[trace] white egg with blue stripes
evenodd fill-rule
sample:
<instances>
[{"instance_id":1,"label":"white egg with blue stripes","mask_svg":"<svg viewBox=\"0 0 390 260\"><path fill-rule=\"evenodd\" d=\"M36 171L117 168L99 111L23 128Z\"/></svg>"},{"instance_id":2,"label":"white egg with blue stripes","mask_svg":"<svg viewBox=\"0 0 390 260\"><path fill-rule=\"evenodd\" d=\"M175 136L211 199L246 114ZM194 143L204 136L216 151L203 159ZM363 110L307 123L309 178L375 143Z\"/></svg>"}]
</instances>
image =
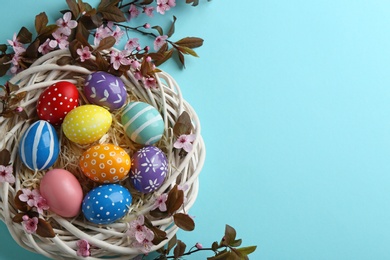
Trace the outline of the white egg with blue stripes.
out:
<instances>
[{"instance_id":1,"label":"white egg with blue stripes","mask_svg":"<svg viewBox=\"0 0 390 260\"><path fill-rule=\"evenodd\" d=\"M150 104L143 102L129 102L124 109L121 116L121 121L127 135L133 142L144 145L150 145L158 142L161 138L164 132L164 122L162 117L158 110Z\"/></svg>"},{"instance_id":2,"label":"white egg with blue stripes","mask_svg":"<svg viewBox=\"0 0 390 260\"><path fill-rule=\"evenodd\" d=\"M59 143L56 131L52 125L46 121L42 120L38 120L30 126L24 133L20 141L18 151L19 151L19 155L23 163L30 169L36 171L44 170L50 168L56 161L58 157L60 149L59 148Z\"/></svg>"}]
</instances>

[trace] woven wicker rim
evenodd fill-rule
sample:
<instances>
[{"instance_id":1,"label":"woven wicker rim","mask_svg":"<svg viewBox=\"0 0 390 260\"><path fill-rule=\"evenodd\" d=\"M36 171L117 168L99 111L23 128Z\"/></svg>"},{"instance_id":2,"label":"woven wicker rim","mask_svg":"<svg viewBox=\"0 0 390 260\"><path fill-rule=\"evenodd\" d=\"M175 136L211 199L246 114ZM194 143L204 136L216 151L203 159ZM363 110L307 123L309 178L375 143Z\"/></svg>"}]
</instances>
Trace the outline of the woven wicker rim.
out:
<instances>
[{"instance_id":1,"label":"woven wicker rim","mask_svg":"<svg viewBox=\"0 0 390 260\"><path fill-rule=\"evenodd\" d=\"M177 184L185 185L189 187L185 192L186 202L181 212L188 212L194 203L198 193L198 176L203 166L205 155L205 149L203 140L200 134L200 125L198 117L193 108L183 99L179 86L169 74L162 72L156 74L158 88L154 90L146 89L137 82L132 73L128 72L127 77L121 76L128 90L129 101L139 100L150 104L158 109L163 117L166 130L162 139L157 145L166 153L169 163L169 173L163 185L154 194L145 196L139 194L135 196L128 215L122 221L108 225L99 226L88 222L80 215L72 219L63 218L51 212L48 218L57 235L53 239L42 238L36 235L27 234L21 224L13 223L12 218L17 212L13 200L17 191L27 187L36 187L44 172L35 173L27 169L21 162L17 155L17 147L22 133L33 123L33 119L23 120L17 117L9 118L0 117L0 150L5 148L11 151L11 160L13 164L16 181L14 185L6 183L0 183L0 219L5 223L13 238L18 244L27 249L53 259L77 259L76 250L76 242L81 239L85 239L94 247L92 256L87 259L102 259L102 257L114 257L114 259L128 259L141 253L140 249L130 247L129 238L124 234L128 228L127 222L134 219L140 214L147 215L151 209L158 195L167 191ZM9 81L20 86L20 92L27 91L27 96L20 104L30 115L34 115L37 100L40 94L46 87L63 80L78 84L81 78L91 73L88 69L73 65L59 66L55 63L59 58L70 55L68 50L58 50L47 54L40 58L29 68L21 72ZM196 138L193 144L193 149L185 157L181 157L173 148L172 128L178 117L184 111L188 112L192 121ZM69 164L69 150L81 152L87 147L71 144L59 131L60 141L63 148L54 168L65 167L69 166L71 171L82 181L83 175ZM119 133L120 126L113 129L100 139L99 143L111 142L125 148L131 154L138 147ZM153 252L166 244L169 239L175 235L178 229L174 224L172 217L152 221L153 225L167 232L167 239L158 245L152 247ZM113 115L113 124L120 125L116 119L121 111ZM120 183L131 190L126 181ZM77 153L73 159L78 158Z\"/></svg>"}]
</instances>

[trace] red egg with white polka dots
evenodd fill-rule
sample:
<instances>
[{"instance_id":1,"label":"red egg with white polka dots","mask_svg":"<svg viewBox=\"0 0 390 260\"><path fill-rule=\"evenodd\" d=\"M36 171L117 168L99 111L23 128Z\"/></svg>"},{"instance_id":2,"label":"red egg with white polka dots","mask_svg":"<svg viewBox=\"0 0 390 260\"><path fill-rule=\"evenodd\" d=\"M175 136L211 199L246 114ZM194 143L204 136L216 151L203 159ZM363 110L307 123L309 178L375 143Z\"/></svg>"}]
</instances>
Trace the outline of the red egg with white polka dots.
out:
<instances>
[{"instance_id":1,"label":"red egg with white polka dots","mask_svg":"<svg viewBox=\"0 0 390 260\"><path fill-rule=\"evenodd\" d=\"M65 81L61 81L52 85L42 92L38 100L37 105L37 110L38 116L41 120L45 120L53 125L57 126L62 124L63 120L68 113L79 105L79 94L76 86L69 82Z\"/></svg>"}]
</instances>

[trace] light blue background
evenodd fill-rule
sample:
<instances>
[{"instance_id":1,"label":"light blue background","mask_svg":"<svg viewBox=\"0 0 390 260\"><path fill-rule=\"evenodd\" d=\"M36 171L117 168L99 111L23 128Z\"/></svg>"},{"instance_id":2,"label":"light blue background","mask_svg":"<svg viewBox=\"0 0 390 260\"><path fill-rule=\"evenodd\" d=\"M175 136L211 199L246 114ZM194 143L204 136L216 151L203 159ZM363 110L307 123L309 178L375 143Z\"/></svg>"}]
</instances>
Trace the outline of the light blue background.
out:
<instances>
[{"instance_id":1,"label":"light blue background","mask_svg":"<svg viewBox=\"0 0 390 260\"><path fill-rule=\"evenodd\" d=\"M187 58L187 68L183 72L173 63L161 67L177 78L185 97L196 109L202 122L203 134L207 147L207 160L200 177L200 195L190 214L196 216L196 230L190 233L180 232L178 236L188 244L200 242L206 246L222 237L226 223L235 227L244 245L259 245L251 259L390 259L390 76L390 2L382 0L275 0L230 1L214 0L210 3L203 1L196 9L180 3L174 14L178 17L176 39L189 35L204 37L205 45L197 51L201 58ZM58 10L65 8L64 1L43 0L35 1L27 0L11 1L2 1L1 18L0 39L2 43L23 25L31 26L35 15L45 10L54 21ZM22 259L41 260L45 258L22 251L12 240L2 223L0 229L0 259ZM209 254L191 256L186 259L200 259Z\"/></svg>"}]
</instances>

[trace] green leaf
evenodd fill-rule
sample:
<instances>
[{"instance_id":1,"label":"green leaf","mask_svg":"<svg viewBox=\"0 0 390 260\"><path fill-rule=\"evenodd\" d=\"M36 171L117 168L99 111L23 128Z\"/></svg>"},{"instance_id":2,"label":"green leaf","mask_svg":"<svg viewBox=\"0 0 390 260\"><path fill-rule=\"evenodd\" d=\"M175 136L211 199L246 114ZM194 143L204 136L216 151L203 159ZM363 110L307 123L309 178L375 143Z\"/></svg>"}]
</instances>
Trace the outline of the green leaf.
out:
<instances>
[{"instance_id":1,"label":"green leaf","mask_svg":"<svg viewBox=\"0 0 390 260\"><path fill-rule=\"evenodd\" d=\"M179 60L183 67L184 66L185 68L185 58L182 52L178 51L177 54L178 52Z\"/></svg>"},{"instance_id":2,"label":"green leaf","mask_svg":"<svg viewBox=\"0 0 390 260\"><path fill-rule=\"evenodd\" d=\"M236 235L236 230L232 227L228 225L226 225L225 230L225 234L223 239L222 240L221 244L224 245L228 246L235 241Z\"/></svg>"},{"instance_id":3,"label":"green leaf","mask_svg":"<svg viewBox=\"0 0 390 260\"><path fill-rule=\"evenodd\" d=\"M35 28L38 35L42 33L43 29L45 28L48 23L48 18L45 12L42 12L36 16L35 21Z\"/></svg>"},{"instance_id":4,"label":"green leaf","mask_svg":"<svg viewBox=\"0 0 390 260\"><path fill-rule=\"evenodd\" d=\"M5 149L4 149L0 151L0 165L6 166L10 164L11 156L11 154L9 150Z\"/></svg>"},{"instance_id":5,"label":"green leaf","mask_svg":"<svg viewBox=\"0 0 390 260\"><path fill-rule=\"evenodd\" d=\"M164 51L163 58L161 59L153 61L155 62L153 63L157 66L159 66L171 58L173 53L173 49L171 49L169 50L165 52Z\"/></svg>"},{"instance_id":6,"label":"green leaf","mask_svg":"<svg viewBox=\"0 0 390 260\"><path fill-rule=\"evenodd\" d=\"M234 241L230 244L230 246L235 247L239 247L242 243L242 239L238 239Z\"/></svg>"},{"instance_id":7,"label":"green leaf","mask_svg":"<svg viewBox=\"0 0 390 260\"><path fill-rule=\"evenodd\" d=\"M174 34L175 30L175 23L177 19L174 15L173 17L173 21L167 34L168 38L172 36Z\"/></svg>"},{"instance_id":8,"label":"green leaf","mask_svg":"<svg viewBox=\"0 0 390 260\"><path fill-rule=\"evenodd\" d=\"M176 247L174 249L174 255L175 259L177 259L183 255L185 251L186 247L186 244L180 240L178 240L177 243Z\"/></svg>"},{"instance_id":9,"label":"green leaf","mask_svg":"<svg viewBox=\"0 0 390 260\"><path fill-rule=\"evenodd\" d=\"M168 197L166 202L167 208L167 212L170 214L172 214L178 210L183 204L184 200L184 193L182 190L178 190L178 188L176 184L170 191L169 190Z\"/></svg>"},{"instance_id":10,"label":"green leaf","mask_svg":"<svg viewBox=\"0 0 390 260\"><path fill-rule=\"evenodd\" d=\"M43 219L41 218L39 218L36 232L39 236L44 237L52 238L56 236L52 227L52 226Z\"/></svg>"},{"instance_id":11,"label":"green leaf","mask_svg":"<svg viewBox=\"0 0 390 260\"><path fill-rule=\"evenodd\" d=\"M245 256L246 256L254 252L257 248L257 246L250 246L246 247L239 248L235 249L237 250L242 254Z\"/></svg>"},{"instance_id":12,"label":"green leaf","mask_svg":"<svg viewBox=\"0 0 390 260\"><path fill-rule=\"evenodd\" d=\"M75 38L79 40L83 46L90 46L88 42L88 38L90 34L89 30L87 29L86 28L83 23L79 23L77 27L76 36Z\"/></svg>"},{"instance_id":13,"label":"green leaf","mask_svg":"<svg viewBox=\"0 0 390 260\"><path fill-rule=\"evenodd\" d=\"M184 111L183 111L181 115L178 118L173 128L173 133L174 133L176 137L178 137L183 134L188 135L192 132L193 127L190 116L189 116L188 112Z\"/></svg>"},{"instance_id":14,"label":"green leaf","mask_svg":"<svg viewBox=\"0 0 390 260\"><path fill-rule=\"evenodd\" d=\"M53 33L59 28L58 25L54 24L50 24L52 25L47 25L46 27L42 29L40 35L39 33L38 38L42 43L45 42L47 38L51 37L52 33Z\"/></svg>"},{"instance_id":15,"label":"green leaf","mask_svg":"<svg viewBox=\"0 0 390 260\"><path fill-rule=\"evenodd\" d=\"M188 4L192 4L192 6L197 6L199 4L199 0L186 0L187 5Z\"/></svg>"},{"instance_id":16,"label":"green leaf","mask_svg":"<svg viewBox=\"0 0 390 260\"><path fill-rule=\"evenodd\" d=\"M115 45L116 41L116 40L113 36L109 36L107 37L102 39L99 44L95 51L101 51L106 50L111 48Z\"/></svg>"},{"instance_id":17,"label":"green leaf","mask_svg":"<svg viewBox=\"0 0 390 260\"><path fill-rule=\"evenodd\" d=\"M66 0L68 6L74 17L78 17L80 13L79 5L77 4L76 0Z\"/></svg>"},{"instance_id":18,"label":"green leaf","mask_svg":"<svg viewBox=\"0 0 390 260\"><path fill-rule=\"evenodd\" d=\"M167 247L167 254L169 254L170 250L175 246L177 242L177 238L176 233L169 241Z\"/></svg>"},{"instance_id":19,"label":"green leaf","mask_svg":"<svg viewBox=\"0 0 390 260\"><path fill-rule=\"evenodd\" d=\"M229 255L230 255L230 251L227 251L226 249L222 251L221 251L214 256L212 257L208 257L207 260L224 260L228 259Z\"/></svg>"},{"instance_id":20,"label":"green leaf","mask_svg":"<svg viewBox=\"0 0 390 260\"><path fill-rule=\"evenodd\" d=\"M9 106L11 107L18 104L20 101L24 99L27 94L27 92L23 91L25 92L21 92L16 94L12 94L9 101Z\"/></svg>"},{"instance_id":21,"label":"green leaf","mask_svg":"<svg viewBox=\"0 0 390 260\"><path fill-rule=\"evenodd\" d=\"M111 6L116 6L119 2L119 0L101 0L100 4L98 6L98 11L100 11L105 8Z\"/></svg>"},{"instance_id":22,"label":"green leaf","mask_svg":"<svg viewBox=\"0 0 390 260\"><path fill-rule=\"evenodd\" d=\"M199 57L195 51L188 47L182 46L176 46L176 47L180 52L184 54L188 54L193 56L195 57Z\"/></svg>"},{"instance_id":23,"label":"green leaf","mask_svg":"<svg viewBox=\"0 0 390 260\"><path fill-rule=\"evenodd\" d=\"M77 53L77 49L78 49L82 47L82 45L80 41L76 39L75 39L71 42L70 42L69 46L69 50L71 55L73 59L76 59L80 56Z\"/></svg>"},{"instance_id":24,"label":"green leaf","mask_svg":"<svg viewBox=\"0 0 390 260\"><path fill-rule=\"evenodd\" d=\"M27 48L25 57L32 59L36 59L37 58L39 53L38 54L38 49L41 41L39 39L35 39Z\"/></svg>"},{"instance_id":25,"label":"green leaf","mask_svg":"<svg viewBox=\"0 0 390 260\"><path fill-rule=\"evenodd\" d=\"M6 52L8 47L7 46L6 44L0 44L0 52L6 53L4 52Z\"/></svg>"},{"instance_id":26,"label":"green leaf","mask_svg":"<svg viewBox=\"0 0 390 260\"><path fill-rule=\"evenodd\" d=\"M153 26L152 28L158 31L159 35L163 35L164 33L163 34L163 29L159 26Z\"/></svg>"},{"instance_id":27,"label":"green leaf","mask_svg":"<svg viewBox=\"0 0 390 260\"><path fill-rule=\"evenodd\" d=\"M23 44L26 44L31 42L32 40L32 34L26 27L22 27L18 33L17 35L17 39Z\"/></svg>"},{"instance_id":28,"label":"green leaf","mask_svg":"<svg viewBox=\"0 0 390 260\"><path fill-rule=\"evenodd\" d=\"M95 54L96 58L96 62L98 67L98 70L103 71L107 71L110 65L106 59L104 58L100 52L96 52Z\"/></svg>"},{"instance_id":29,"label":"green leaf","mask_svg":"<svg viewBox=\"0 0 390 260\"><path fill-rule=\"evenodd\" d=\"M216 251L219 247L219 245L217 241L213 242L211 247L213 251Z\"/></svg>"},{"instance_id":30,"label":"green leaf","mask_svg":"<svg viewBox=\"0 0 390 260\"><path fill-rule=\"evenodd\" d=\"M185 231L192 231L195 229L195 225L194 221L189 215L181 213L177 213L173 215L174 221L175 224L180 228Z\"/></svg>"},{"instance_id":31,"label":"green leaf","mask_svg":"<svg viewBox=\"0 0 390 260\"><path fill-rule=\"evenodd\" d=\"M174 43L177 45L186 47L191 48L196 48L202 46L204 41L203 39L196 37L186 37Z\"/></svg>"},{"instance_id":32,"label":"green leaf","mask_svg":"<svg viewBox=\"0 0 390 260\"><path fill-rule=\"evenodd\" d=\"M4 55L4 56L0 58L0 77L4 76L7 72L11 66L11 65L12 64L8 63L11 59L9 55Z\"/></svg>"},{"instance_id":33,"label":"green leaf","mask_svg":"<svg viewBox=\"0 0 390 260\"><path fill-rule=\"evenodd\" d=\"M110 5L99 11L102 14L103 18L109 21L118 22L125 22L126 20L126 18L124 14L118 7Z\"/></svg>"},{"instance_id":34,"label":"green leaf","mask_svg":"<svg viewBox=\"0 0 390 260\"><path fill-rule=\"evenodd\" d=\"M12 219L12 221L16 223L20 223L23 222L23 216L26 214L24 213L17 213Z\"/></svg>"},{"instance_id":35,"label":"green leaf","mask_svg":"<svg viewBox=\"0 0 390 260\"><path fill-rule=\"evenodd\" d=\"M14 203L17 209L23 212L27 212L29 208L26 202L22 202L19 198L20 195L23 194L22 190L19 190L16 194L14 199Z\"/></svg>"}]
</instances>

